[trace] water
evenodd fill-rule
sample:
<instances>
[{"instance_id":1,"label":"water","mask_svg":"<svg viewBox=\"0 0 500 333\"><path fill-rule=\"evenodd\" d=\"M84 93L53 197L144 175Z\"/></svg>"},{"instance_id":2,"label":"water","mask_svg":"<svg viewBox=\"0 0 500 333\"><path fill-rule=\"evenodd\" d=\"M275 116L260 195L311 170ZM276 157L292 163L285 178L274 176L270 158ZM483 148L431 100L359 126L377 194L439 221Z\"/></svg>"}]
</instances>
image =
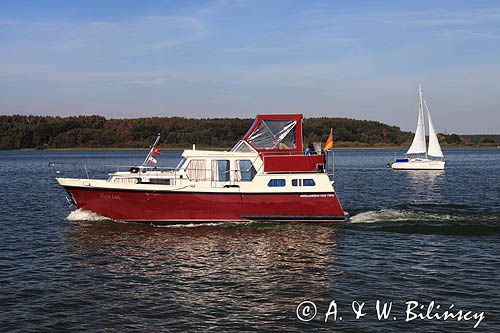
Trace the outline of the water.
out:
<instances>
[{"instance_id":1,"label":"water","mask_svg":"<svg viewBox=\"0 0 500 333\"><path fill-rule=\"evenodd\" d=\"M219 224L157 227L106 221L85 212L71 210L64 198L65 192L57 186L47 165L49 161L114 164L136 164L145 154L140 151L46 151L0 152L0 330L25 332L56 331L245 331L428 332L500 332L500 326L500 150L495 149L445 150L448 161L444 172L397 172L386 168L385 164L394 157L394 150L354 151L338 151L335 156L337 189L343 206L352 216L350 224L336 225L247 223L238 225ZM441 304L440 314L454 303L454 308L484 313L484 318L474 330L475 320L413 320L405 323L407 301ZM296 307L305 300L313 301L317 308L317 316L309 322L301 322L296 315ZM394 303L389 320L377 320L375 305L376 300ZM340 319L323 322L331 300L336 302ZM365 303L365 316L355 321L351 305L354 300ZM162 152L161 164L175 165L180 152Z\"/></svg>"}]
</instances>

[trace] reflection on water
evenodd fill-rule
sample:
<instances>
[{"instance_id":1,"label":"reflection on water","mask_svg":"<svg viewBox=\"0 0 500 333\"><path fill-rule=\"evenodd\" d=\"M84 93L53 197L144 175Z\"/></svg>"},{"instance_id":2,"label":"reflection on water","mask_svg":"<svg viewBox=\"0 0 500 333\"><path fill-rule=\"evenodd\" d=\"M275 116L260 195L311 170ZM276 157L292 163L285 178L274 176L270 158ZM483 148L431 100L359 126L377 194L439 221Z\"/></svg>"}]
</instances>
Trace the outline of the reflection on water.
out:
<instances>
[{"instance_id":1,"label":"reflection on water","mask_svg":"<svg viewBox=\"0 0 500 333\"><path fill-rule=\"evenodd\" d=\"M402 171L407 175L410 180L416 187L433 186L436 182L438 180L444 176L445 170L406 170Z\"/></svg>"},{"instance_id":2,"label":"reflection on water","mask_svg":"<svg viewBox=\"0 0 500 333\"><path fill-rule=\"evenodd\" d=\"M407 182L409 187L410 197L413 202L425 203L430 202L440 202L443 194L442 189L442 182L444 178L445 170L406 170L402 173L407 177Z\"/></svg>"},{"instance_id":3,"label":"reflection on water","mask_svg":"<svg viewBox=\"0 0 500 333\"><path fill-rule=\"evenodd\" d=\"M258 224L206 226L186 228L179 227L169 228L107 222L81 222L74 223L63 237L64 246L77 257L82 258L76 264L90 275L104 284L108 284L110 275L116 281L127 280L127 288L132 288L138 301L143 297L161 297L166 301L170 301L178 307L189 309L201 308L208 303L232 304L236 307L250 307L243 313L268 315L274 313L290 314L290 310L306 295L321 294L334 281L343 275L343 271L335 266L336 257L332 252L337 246L337 226L325 225L296 225ZM151 293L151 289L156 289L157 295Z\"/></svg>"}]
</instances>

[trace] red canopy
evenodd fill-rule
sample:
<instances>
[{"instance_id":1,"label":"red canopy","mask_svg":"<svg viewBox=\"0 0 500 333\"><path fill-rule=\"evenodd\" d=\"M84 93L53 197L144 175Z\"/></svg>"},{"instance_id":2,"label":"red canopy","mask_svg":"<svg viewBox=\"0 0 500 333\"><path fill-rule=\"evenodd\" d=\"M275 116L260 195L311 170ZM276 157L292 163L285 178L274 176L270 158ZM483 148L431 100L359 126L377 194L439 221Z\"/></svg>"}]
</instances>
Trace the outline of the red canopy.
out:
<instances>
[{"instance_id":1,"label":"red canopy","mask_svg":"<svg viewBox=\"0 0 500 333\"><path fill-rule=\"evenodd\" d=\"M265 115L258 115L249 129L241 139L245 141L260 153L272 152L293 153L303 153L302 124L303 114L267 114Z\"/></svg>"}]
</instances>

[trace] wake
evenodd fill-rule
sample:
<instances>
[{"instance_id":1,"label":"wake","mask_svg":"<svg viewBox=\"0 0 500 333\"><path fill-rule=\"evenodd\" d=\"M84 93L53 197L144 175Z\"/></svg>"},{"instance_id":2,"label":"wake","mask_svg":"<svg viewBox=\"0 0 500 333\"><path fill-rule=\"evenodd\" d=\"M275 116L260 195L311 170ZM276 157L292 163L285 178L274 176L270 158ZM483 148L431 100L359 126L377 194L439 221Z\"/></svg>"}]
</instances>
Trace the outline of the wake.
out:
<instances>
[{"instance_id":1,"label":"wake","mask_svg":"<svg viewBox=\"0 0 500 333\"><path fill-rule=\"evenodd\" d=\"M372 210L356 214L350 217L349 222L352 223L366 223L389 222L454 222L463 222L475 224L480 222L489 223L500 223L500 214L496 212L486 213L460 213L456 212L454 213L432 212L419 210L405 209L381 209L379 210Z\"/></svg>"},{"instance_id":2,"label":"wake","mask_svg":"<svg viewBox=\"0 0 500 333\"><path fill-rule=\"evenodd\" d=\"M459 220L463 219L463 216L446 214L407 210L389 209L382 209L380 210L375 210L364 212L354 215L350 218L349 222L354 223L365 223L388 222L401 222L405 221L420 222L418 221L425 222L434 221L438 222L447 221Z\"/></svg>"},{"instance_id":3,"label":"wake","mask_svg":"<svg viewBox=\"0 0 500 333\"><path fill-rule=\"evenodd\" d=\"M112 220L108 218L87 210L82 209L78 209L73 211L67 216L67 220L72 221L109 221Z\"/></svg>"}]
</instances>

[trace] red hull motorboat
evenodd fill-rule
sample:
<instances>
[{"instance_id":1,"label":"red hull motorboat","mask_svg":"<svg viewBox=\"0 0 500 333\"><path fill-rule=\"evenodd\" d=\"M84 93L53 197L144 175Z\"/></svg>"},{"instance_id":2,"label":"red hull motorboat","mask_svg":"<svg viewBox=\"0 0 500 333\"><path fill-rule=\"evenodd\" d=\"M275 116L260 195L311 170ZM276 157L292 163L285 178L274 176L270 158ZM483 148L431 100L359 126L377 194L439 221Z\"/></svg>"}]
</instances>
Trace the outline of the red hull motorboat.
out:
<instances>
[{"instance_id":1,"label":"red hull motorboat","mask_svg":"<svg viewBox=\"0 0 500 333\"><path fill-rule=\"evenodd\" d=\"M335 192L333 178L333 154L329 152L303 150L302 135L302 115L259 115L248 131L231 151L185 150L177 167L173 169L147 166L159 138L151 149L143 165L130 167L108 174L106 179L90 178L62 178L59 165L53 164L57 182L68 192L70 201L80 208L114 220L155 223L264 221L331 222L345 221L346 216Z\"/></svg>"}]
</instances>

